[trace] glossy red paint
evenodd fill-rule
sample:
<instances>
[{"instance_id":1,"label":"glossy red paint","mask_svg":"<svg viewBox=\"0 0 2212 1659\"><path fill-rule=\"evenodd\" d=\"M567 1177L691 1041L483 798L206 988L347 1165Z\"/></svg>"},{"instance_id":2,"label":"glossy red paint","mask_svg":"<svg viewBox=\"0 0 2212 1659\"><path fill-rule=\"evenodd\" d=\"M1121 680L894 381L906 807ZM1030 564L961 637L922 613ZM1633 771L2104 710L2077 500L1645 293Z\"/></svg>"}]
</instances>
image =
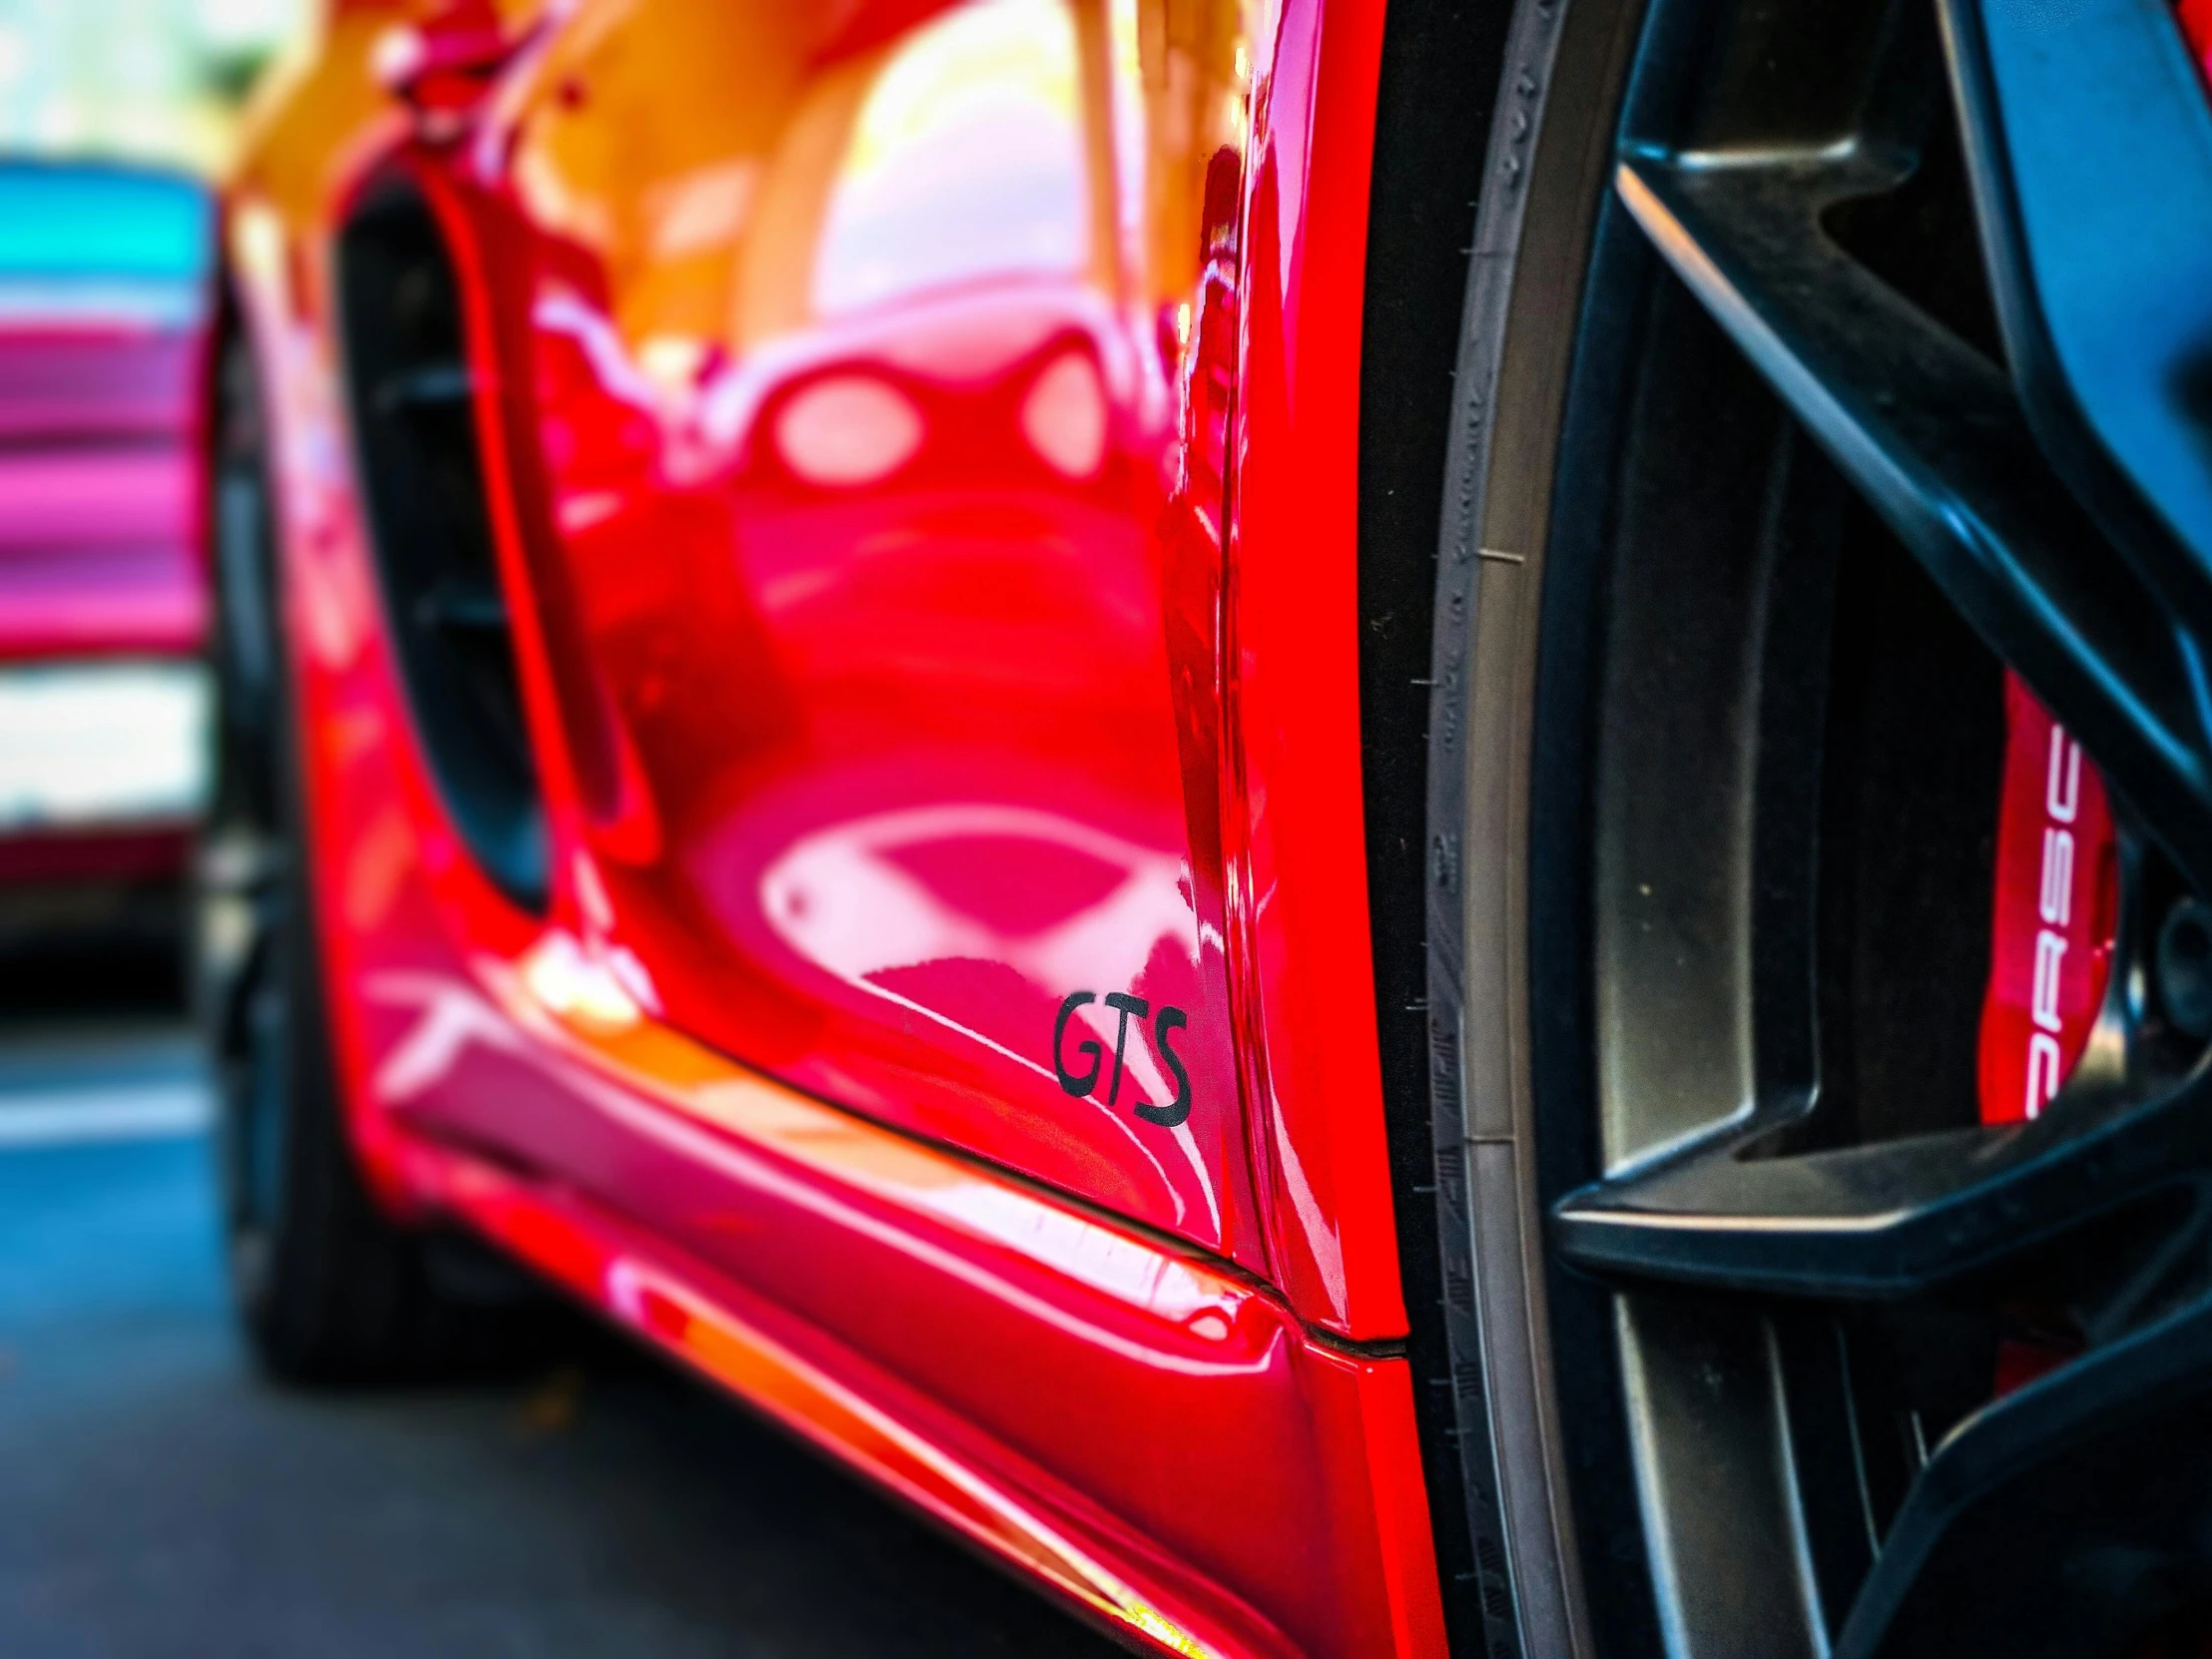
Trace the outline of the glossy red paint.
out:
<instances>
[{"instance_id":1,"label":"glossy red paint","mask_svg":"<svg viewBox=\"0 0 2212 1659\"><path fill-rule=\"evenodd\" d=\"M2212 86L2212 0L2179 0L2175 10L2184 36L2201 75Z\"/></svg>"},{"instance_id":2,"label":"glossy red paint","mask_svg":"<svg viewBox=\"0 0 2212 1659\"><path fill-rule=\"evenodd\" d=\"M1112 141L1106 21L1045 4L946 8L883 36L808 7L720 15L650 5L551 41L474 152L500 158L478 181L484 222L516 226L533 245L494 311L530 318L527 356L498 370L529 382L536 426L510 449L543 457L541 480L514 475L519 563L539 573L534 631L575 797L555 866L594 894L603 943L629 953L673 1022L800 1085L1078 1192L1262 1269L1218 947L1202 933L1170 676L1160 540L1176 430L1159 316L1121 222L1137 189ZM716 122L669 98L676 66L745 57L763 95ZM632 135L636 165L616 171L594 149L602 122ZM660 217L626 238L634 196Z\"/></svg>"},{"instance_id":3,"label":"glossy red paint","mask_svg":"<svg viewBox=\"0 0 2212 1659\"><path fill-rule=\"evenodd\" d=\"M1244 351L1240 375L1229 606L1234 837L1231 934L1242 965L1244 1064L1268 1177L1279 1280L1307 1317L1358 1338L1399 1335L1405 1330L1384 1142L1365 866L1358 693L1357 486L1360 333L1364 288L1367 205L1383 6L1291 3L1282 8L1258 88L1245 209Z\"/></svg>"},{"instance_id":4,"label":"glossy red paint","mask_svg":"<svg viewBox=\"0 0 2212 1659\"><path fill-rule=\"evenodd\" d=\"M1167 1651L1436 1654L1442 1645L1383 1163L1361 843L1354 585L1358 328L1381 0L1290 0L1249 23L1228 4L637 4L569 8L489 83L471 129L431 135L378 87L371 58L388 11L345 6L291 103L273 107L229 205L230 266L273 407L285 614L302 717L315 900L356 1141L377 1188L400 1210L455 1212L605 1311L1123 1630ZM331 322L334 228L358 192L400 168L431 205L463 277L490 507L554 852L545 913L519 909L471 863L425 767L382 627Z\"/></svg>"},{"instance_id":5,"label":"glossy red paint","mask_svg":"<svg viewBox=\"0 0 2212 1659\"><path fill-rule=\"evenodd\" d=\"M590 1300L688 1359L1086 1603L1174 1647L1180 1630L1203 1652L1372 1652L1375 1632L1397 1630L1416 1653L1433 1634L1424 1507L1403 1491L1371 1489L1410 1465L1411 1403L1403 1368L1316 1345L1267 1290L1219 1265L788 1090L704 1049L641 1012L573 938L555 931L516 964L477 963L477 980L392 975L371 986L371 999L406 1016L408 1034L373 1082L396 1105L450 1067L489 1119L497 1100L522 1101L650 1177L661 1207L646 1234L590 1192L499 1180L493 1231ZM412 1187L474 1216L490 1175L465 1153L411 1142ZM641 1281L668 1286L661 1313L637 1295Z\"/></svg>"}]
</instances>

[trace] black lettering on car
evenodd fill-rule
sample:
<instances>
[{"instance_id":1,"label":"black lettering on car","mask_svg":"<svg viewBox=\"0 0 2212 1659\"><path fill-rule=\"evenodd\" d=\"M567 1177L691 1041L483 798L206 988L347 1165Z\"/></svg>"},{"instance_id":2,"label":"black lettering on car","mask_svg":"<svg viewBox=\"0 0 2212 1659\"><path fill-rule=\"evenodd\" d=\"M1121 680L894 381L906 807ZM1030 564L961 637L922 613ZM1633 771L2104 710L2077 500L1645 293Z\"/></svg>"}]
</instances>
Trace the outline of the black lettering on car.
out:
<instances>
[{"instance_id":1,"label":"black lettering on car","mask_svg":"<svg viewBox=\"0 0 2212 1659\"><path fill-rule=\"evenodd\" d=\"M1155 1039L1162 1059L1176 1081L1177 1091L1174 1101L1165 1106L1141 1104L1134 1108L1136 1116L1146 1121L1167 1128L1178 1127L1188 1118L1191 1104L1191 1086L1186 1066L1169 1041L1171 1031L1188 1026L1188 1017L1185 1010L1164 1004L1157 1012L1154 1023Z\"/></svg>"},{"instance_id":2,"label":"black lettering on car","mask_svg":"<svg viewBox=\"0 0 2212 1659\"><path fill-rule=\"evenodd\" d=\"M1105 993L1103 1003L1118 1015L1107 1103L1116 1106L1124 1073L1128 1029L1132 1017L1140 1022L1152 1017L1155 1043L1163 1063L1176 1082L1176 1096L1167 1106L1139 1103L1132 1108L1135 1115L1148 1123L1172 1129L1188 1119L1192 1102L1191 1082L1184 1060L1169 1040L1174 1031L1188 1029L1189 1016L1183 1009L1162 1004L1155 1013L1148 999L1126 992ZM1059 1007L1053 1031L1053 1064L1062 1089L1074 1099L1093 1095L1105 1067L1102 1043L1095 1039L1080 1040L1074 1052L1088 1059L1087 1070L1073 1071L1066 1057L1066 1030L1078 1009L1101 1000L1097 992L1078 990L1065 997Z\"/></svg>"},{"instance_id":3,"label":"black lettering on car","mask_svg":"<svg viewBox=\"0 0 2212 1659\"><path fill-rule=\"evenodd\" d=\"M1081 1098L1089 1094L1097 1083L1102 1063L1102 1047L1096 1040L1086 1040L1078 1044L1077 1053L1089 1055L1090 1063L1087 1073L1078 1074L1071 1071L1063 1058L1065 1033L1068 1023L1077 1009L1096 1000L1095 993L1079 990L1066 997L1060 1006L1054 1027L1053 1050L1055 1067L1061 1087L1072 1097Z\"/></svg>"},{"instance_id":4,"label":"black lettering on car","mask_svg":"<svg viewBox=\"0 0 2212 1659\"><path fill-rule=\"evenodd\" d=\"M1123 1061L1128 1023L1131 1016L1143 1019L1149 1011L1149 1001L1127 993L1116 992L1107 994L1104 999L1106 1005L1117 1010L1119 1016L1114 1053L1114 1063L1108 1099L1109 1105L1118 1104L1118 1094L1123 1072Z\"/></svg>"}]
</instances>

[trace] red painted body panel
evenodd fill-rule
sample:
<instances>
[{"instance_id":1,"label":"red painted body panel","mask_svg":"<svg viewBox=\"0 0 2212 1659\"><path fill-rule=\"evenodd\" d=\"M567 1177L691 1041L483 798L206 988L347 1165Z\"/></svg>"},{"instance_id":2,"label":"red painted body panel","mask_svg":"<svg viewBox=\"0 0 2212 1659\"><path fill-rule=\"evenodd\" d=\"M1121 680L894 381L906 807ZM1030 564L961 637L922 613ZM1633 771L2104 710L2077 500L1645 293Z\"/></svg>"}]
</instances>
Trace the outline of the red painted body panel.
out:
<instances>
[{"instance_id":1,"label":"red painted body panel","mask_svg":"<svg viewBox=\"0 0 2212 1659\"><path fill-rule=\"evenodd\" d=\"M1424 1525L1412 1540L1386 1531L1402 1510L1364 1491L1374 1449L1409 1450L1411 1401L1401 1364L1349 1357L1312 1343L1271 1293L1201 1255L1166 1246L749 1073L630 1008L565 935L553 934L518 964L478 963L479 982L393 974L370 983L369 998L406 1032L372 1084L396 1104L439 1079L465 1082L481 1122L518 1109L563 1120L565 1142L589 1144L594 1168L627 1172L558 1201L571 1223L677 1278L706 1311L758 1329L919 1435L946 1458L1043 1518L1016 1534L1064 1536L1135 1588L1139 1601L1216 1652L1368 1652L1368 1633L1420 1624ZM604 1196L646 1185L657 1195L651 1237L615 1219ZM604 1262L578 1288L631 1324L642 1318ZM771 1399L810 1433L849 1438L815 1407ZM465 1179L468 1158L429 1155Z\"/></svg>"},{"instance_id":2,"label":"red painted body panel","mask_svg":"<svg viewBox=\"0 0 2212 1659\"><path fill-rule=\"evenodd\" d=\"M228 207L231 264L273 406L285 611L302 710L316 901L357 1145L394 1206L457 1212L605 1310L1082 1604L1171 1651L1431 1654L1442 1642L1401 1332L1376 1055L1361 839L1354 589L1358 336L1381 0L1294 0L1247 21L1232 5L580 5L530 43L458 141L419 146L366 67L383 11L343 7L290 102L272 107ZM555 852L547 913L519 910L471 864L425 768L381 625L330 320L333 227L364 180L399 164L430 194L465 280L492 514Z\"/></svg>"},{"instance_id":3,"label":"red painted body panel","mask_svg":"<svg viewBox=\"0 0 2212 1659\"><path fill-rule=\"evenodd\" d=\"M1238 850L1231 929L1244 963L1246 1069L1264 1139L1280 1281L1307 1317L1359 1338L1404 1332L1375 1024L1360 756L1356 558L1360 321L1364 292L1367 209L1382 6L1285 5L1256 95L1254 151L1245 213L1247 289L1236 439L1237 507L1231 533L1230 673Z\"/></svg>"},{"instance_id":4,"label":"red painted body panel","mask_svg":"<svg viewBox=\"0 0 2212 1659\"><path fill-rule=\"evenodd\" d=\"M531 247L482 264L518 280L491 308L531 319L526 358L496 371L527 383L539 474L517 468L516 529L536 583L549 686L592 683L560 706L577 798L555 864L605 897L595 943L629 955L672 1022L803 1087L1014 1168L1267 1270L1252 1199L1220 944L1204 934L1167 652L1173 546L1158 537L1174 479L1173 314L1122 222L1145 186L1113 139L1107 20L1048 4L951 8L883 30L803 5L709 10L668 2L587 13L528 74L477 152L498 155L480 221L518 226ZM744 62L754 93L716 120L673 92L685 65Z\"/></svg>"}]
</instances>

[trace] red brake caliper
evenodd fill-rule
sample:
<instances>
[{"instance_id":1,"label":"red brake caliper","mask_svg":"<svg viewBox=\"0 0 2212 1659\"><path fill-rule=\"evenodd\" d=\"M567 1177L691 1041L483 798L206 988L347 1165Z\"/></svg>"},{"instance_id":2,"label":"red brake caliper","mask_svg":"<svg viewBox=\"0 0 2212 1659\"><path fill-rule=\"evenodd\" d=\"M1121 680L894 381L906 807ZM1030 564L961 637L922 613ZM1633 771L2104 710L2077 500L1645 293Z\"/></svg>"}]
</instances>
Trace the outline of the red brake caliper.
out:
<instances>
[{"instance_id":1,"label":"red brake caliper","mask_svg":"<svg viewBox=\"0 0 2212 1659\"><path fill-rule=\"evenodd\" d=\"M2176 9L2181 28L2202 73L2208 82L2212 82L2212 0L2179 0Z\"/></svg>"},{"instance_id":2,"label":"red brake caliper","mask_svg":"<svg viewBox=\"0 0 2212 1659\"><path fill-rule=\"evenodd\" d=\"M1990 965L1980 1032L1979 1091L1981 1121L1996 1124L2035 1117L2079 1060L2105 995L2116 928L2117 851L2105 789L2092 763L2015 677L2008 674L2006 692L2008 731L1997 837Z\"/></svg>"},{"instance_id":3,"label":"red brake caliper","mask_svg":"<svg viewBox=\"0 0 2212 1659\"><path fill-rule=\"evenodd\" d=\"M1979 1100L1982 1121L1993 1125L2036 1116L2080 1058L2105 994L2117 921L2117 856L2107 798L2095 768L2014 675L2006 674L2008 734L1996 852L1990 966L1980 1033ZM2176 16L2192 56L2212 84L2212 0L2176 0Z\"/></svg>"},{"instance_id":4,"label":"red brake caliper","mask_svg":"<svg viewBox=\"0 0 2212 1659\"><path fill-rule=\"evenodd\" d=\"M1980 1116L1985 1124L2002 1124L2034 1117L2056 1093L2081 1056L2103 1001L2110 973L2117 916L2117 848L2106 795L2096 768L2020 682L2006 674L2007 737L1997 831L1989 972L1981 1021L1978 1066ZM2069 1345L2014 1337L1999 1343L1994 1385L2001 1396L2062 1363Z\"/></svg>"}]
</instances>

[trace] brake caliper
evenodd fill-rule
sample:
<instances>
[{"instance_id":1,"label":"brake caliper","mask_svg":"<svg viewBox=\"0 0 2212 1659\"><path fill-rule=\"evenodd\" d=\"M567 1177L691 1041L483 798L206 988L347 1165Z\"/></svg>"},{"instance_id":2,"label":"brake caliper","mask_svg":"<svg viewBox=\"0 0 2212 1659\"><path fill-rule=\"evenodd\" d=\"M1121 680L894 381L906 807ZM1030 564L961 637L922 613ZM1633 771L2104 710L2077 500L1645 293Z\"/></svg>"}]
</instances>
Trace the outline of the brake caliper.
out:
<instances>
[{"instance_id":1,"label":"brake caliper","mask_svg":"<svg viewBox=\"0 0 2212 1659\"><path fill-rule=\"evenodd\" d=\"M2212 84L2212 0L2178 0L2176 11L2181 28L2192 55L2208 84Z\"/></svg>"},{"instance_id":2,"label":"brake caliper","mask_svg":"<svg viewBox=\"0 0 2212 1659\"><path fill-rule=\"evenodd\" d=\"M2015 676L2006 675L2007 740L1996 843L1989 974L1980 1029L1978 1074L1981 1119L1992 1124L2031 1118L2055 1095L2083 1052L2106 994L2117 922L2117 845L2104 786L2093 764Z\"/></svg>"}]
</instances>

